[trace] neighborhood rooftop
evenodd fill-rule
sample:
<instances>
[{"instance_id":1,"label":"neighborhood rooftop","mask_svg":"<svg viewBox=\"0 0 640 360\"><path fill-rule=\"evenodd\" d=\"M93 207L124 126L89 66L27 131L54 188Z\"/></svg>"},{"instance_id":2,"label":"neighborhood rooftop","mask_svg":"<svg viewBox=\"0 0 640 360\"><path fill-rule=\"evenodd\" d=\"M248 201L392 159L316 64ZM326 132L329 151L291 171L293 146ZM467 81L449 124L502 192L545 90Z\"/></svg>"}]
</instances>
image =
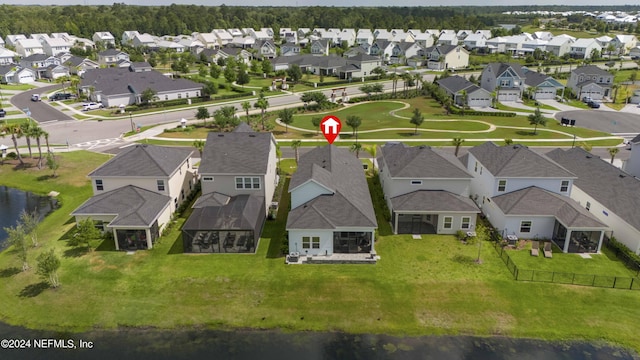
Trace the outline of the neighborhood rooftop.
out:
<instances>
[{"instance_id":1,"label":"neighborhood rooftop","mask_svg":"<svg viewBox=\"0 0 640 360\"><path fill-rule=\"evenodd\" d=\"M399 178L472 178L463 165L454 155L442 150L432 148L429 146L408 146L403 143L386 143L381 149L381 156L383 157L392 177Z\"/></svg>"},{"instance_id":2,"label":"neighborhood rooftop","mask_svg":"<svg viewBox=\"0 0 640 360\"><path fill-rule=\"evenodd\" d=\"M166 147L143 144L139 144L127 148L98 168L89 174L89 176L102 176L106 177L121 176L127 176L164 177L169 176L179 168L181 164L191 157L193 151L189 150L172 147Z\"/></svg>"},{"instance_id":3,"label":"neighborhood rooftop","mask_svg":"<svg viewBox=\"0 0 640 360\"><path fill-rule=\"evenodd\" d=\"M238 131L221 133L209 133L207 139L199 169L200 173L215 174L265 174L267 170L268 159L271 142L274 141L271 133L248 131L246 126L240 126Z\"/></svg>"}]
</instances>

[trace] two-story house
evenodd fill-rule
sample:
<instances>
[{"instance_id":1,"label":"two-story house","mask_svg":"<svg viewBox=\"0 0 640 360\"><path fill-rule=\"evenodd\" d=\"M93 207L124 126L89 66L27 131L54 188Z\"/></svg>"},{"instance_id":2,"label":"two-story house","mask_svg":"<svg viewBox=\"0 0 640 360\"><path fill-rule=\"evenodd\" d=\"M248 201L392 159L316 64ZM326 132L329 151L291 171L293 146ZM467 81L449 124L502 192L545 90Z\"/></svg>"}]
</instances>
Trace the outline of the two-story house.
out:
<instances>
[{"instance_id":1,"label":"two-story house","mask_svg":"<svg viewBox=\"0 0 640 360\"><path fill-rule=\"evenodd\" d=\"M588 59L592 57L594 51L602 52L602 48L596 40L592 38L579 38L574 42L570 45L570 49L569 53L572 58L581 59Z\"/></svg>"},{"instance_id":2,"label":"two-story house","mask_svg":"<svg viewBox=\"0 0 640 360\"><path fill-rule=\"evenodd\" d=\"M93 189L93 197L86 201L72 212L77 222L90 218L102 229L113 233L116 249L122 250L137 249L151 249L173 214L195 187L196 175L191 163L192 151L176 148L139 144L127 148L89 174Z\"/></svg>"},{"instance_id":3,"label":"two-story house","mask_svg":"<svg viewBox=\"0 0 640 360\"><path fill-rule=\"evenodd\" d=\"M201 43L203 44L204 48L216 49L220 47L219 41L215 34L211 33L198 33L195 38L197 40Z\"/></svg>"},{"instance_id":4,"label":"two-story house","mask_svg":"<svg viewBox=\"0 0 640 360\"><path fill-rule=\"evenodd\" d=\"M549 52L557 57L561 57L570 51L571 45L573 41L571 37L563 36L556 36L548 41L545 47L545 51Z\"/></svg>"},{"instance_id":5,"label":"two-story house","mask_svg":"<svg viewBox=\"0 0 640 360\"><path fill-rule=\"evenodd\" d=\"M5 44L6 46L10 46L15 48L17 44L17 41L20 40L27 39L26 35L20 34L7 34L5 38Z\"/></svg>"},{"instance_id":6,"label":"two-story house","mask_svg":"<svg viewBox=\"0 0 640 360\"><path fill-rule=\"evenodd\" d=\"M203 152L199 170L202 194L193 205L193 212L182 227L184 252L209 253L251 253L255 252L266 217L270 207L278 180L277 174L276 141L272 134L267 132L256 133L245 123L241 123L233 132L217 133L209 133Z\"/></svg>"},{"instance_id":7,"label":"two-story house","mask_svg":"<svg viewBox=\"0 0 640 360\"><path fill-rule=\"evenodd\" d=\"M628 172L621 170L604 160L576 146L570 149L555 149L545 155L578 176L574 182L570 196L589 212L610 228L607 237L614 237L636 254L640 254L640 217L637 212L640 207L640 180ZM634 145L640 151L640 146Z\"/></svg>"},{"instance_id":8,"label":"two-story house","mask_svg":"<svg viewBox=\"0 0 640 360\"><path fill-rule=\"evenodd\" d=\"M424 49L421 45L417 43L405 42L394 43L389 61L392 64L397 64L406 65L409 58L421 58L418 65L422 65L422 61L424 61L424 55L425 57Z\"/></svg>"},{"instance_id":9,"label":"two-story house","mask_svg":"<svg viewBox=\"0 0 640 360\"><path fill-rule=\"evenodd\" d=\"M373 43L369 49L369 54L373 56L377 56L385 61L389 60L392 54L393 47L395 46L395 43L387 40L380 39L376 39Z\"/></svg>"},{"instance_id":10,"label":"two-story house","mask_svg":"<svg viewBox=\"0 0 640 360\"><path fill-rule=\"evenodd\" d=\"M340 79L358 78L362 78L373 75L373 70L381 66L383 61L377 57L364 54L359 54L346 59L346 64L338 69L338 75Z\"/></svg>"},{"instance_id":11,"label":"two-story house","mask_svg":"<svg viewBox=\"0 0 640 360\"><path fill-rule=\"evenodd\" d=\"M291 209L288 215L286 227L289 239L289 251L311 256L330 255L341 253L370 253L375 252L374 240L377 223L367 183L361 161L347 149L339 148L334 145L327 145L312 150L300 156L298 167L291 179L289 189L291 196Z\"/></svg>"},{"instance_id":12,"label":"two-story house","mask_svg":"<svg viewBox=\"0 0 640 360\"><path fill-rule=\"evenodd\" d=\"M471 182L471 196L494 228L498 229L505 238L515 238L551 240L564 252L599 252L607 226L586 210L570 197L573 184L577 176L558 163L521 145L511 145L499 146L489 141L481 145L473 147L463 159L468 171L474 176Z\"/></svg>"},{"instance_id":13,"label":"two-story house","mask_svg":"<svg viewBox=\"0 0 640 360\"><path fill-rule=\"evenodd\" d=\"M139 33L139 32L135 30L131 30L133 31L124 31L121 38L121 43L124 45L132 45L134 37L140 34Z\"/></svg>"},{"instance_id":14,"label":"two-story house","mask_svg":"<svg viewBox=\"0 0 640 360\"><path fill-rule=\"evenodd\" d=\"M66 53L70 52L70 50L73 44L66 40L62 38L46 38L42 43L43 49L45 53L50 56L55 56L62 53Z\"/></svg>"},{"instance_id":15,"label":"two-story house","mask_svg":"<svg viewBox=\"0 0 640 360\"><path fill-rule=\"evenodd\" d=\"M570 77L567 83L567 87L570 87L579 100L585 97L589 97L594 100L601 100L606 97L610 97L611 93L611 89L614 81L614 75L594 65L587 65L572 70Z\"/></svg>"},{"instance_id":16,"label":"two-story house","mask_svg":"<svg viewBox=\"0 0 640 360\"><path fill-rule=\"evenodd\" d=\"M63 61L64 65L68 67L70 74L75 75L82 76L87 70L96 69L100 66L97 62L87 58L75 56L72 56Z\"/></svg>"},{"instance_id":17,"label":"two-story house","mask_svg":"<svg viewBox=\"0 0 640 360\"><path fill-rule=\"evenodd\" d=\"M492 104L492 98L490 92L472 83L463 77L455 75L443 78L437 81L438 86L445 90L453 100L454 104L459 106L480 107L490 107Z\"/></svg>"},{"instance_id":18,"label":"two-story house","mask_svg":"<svg viewBox=\"0 0 640 360\"><path fill-rule=\"evenodd\" d=\"M280 50L281 56L290 56L299 55L301 50L301 49L300 45L292 42L288 42L286 43L285 43L280 46Z\"/></svg>"},{"instance_id":19,"label":"two-story house","mask_svg":"<svg viewBox=\"0 0 640 360\"><path fill-rule=\"evenodd\" d=\"M439 46L435 46L425 49L424 52L427 58L427 68L434 70L457 69L469 67L469 52L461 46L457 45L441 45Z\"/></svg>"},{"instance_id":20,"label":"two-story house","mask_svg":"<svg viewBox=\"0 0 640 360\"><path fill-rule=\"evenodd\" d=\"M413 147L394 142L385 144L378 152L379 175L386 202L391 213L391 224L395 234L455 234L458 230L471 231L475 229L477 213L481 212L469 197L472 177L459 160L453 154L426 146L417 146Z\"/></svg>"},{"instance_id":21,"label":"two-story house","mask_svg":"<svg viewBox=\"0 0 640 360\"><path fill-rule=\"evenodd\" d=\"M95 43L101 43L106 47L115 47L116 43L115 42L115 38L110 32L106 31L101 31L103 32L95 32L92 37L92 41Z\"/></svg>"},{"instance_id":22,"label":"two-story house","mask_svg":"<svg viewBox=\"0 0 640 360\"><path fill-rule=\"evenodd\" d=\"M18 56L18 54L12 51L2 47L0 47L0 65L7 65L12 64L14 63L14 59Z\"/></svg>"},{"instance_id":23,"label":"two-story house","mask_svg":"<svg viewBox=\"0 0 640 360\"><path fill-rule=\"evenodd\" d=\"M277 55L277 49L273 41L273 40L268 39L266 40L258 40L254 43L253 47L256 51L256 57L260 59L274 59Z\"/></svg>"},{"instance_id":24,"label":"two-story house","mask_svg":"<svg viewBox=\"0 0 640 360\"><path fill-rule=\"evenodd\" d=\"M226 29L213 29L213 31L212 32L217 39L218 43L220 46L224 46L232 42L233 38L231 34L230 35Z\"/></svg>"},{"instance_id":25,"label":"two-story house","mask_svg":"<svg viewBox=\"0 0 640 360\"><path fill-rule=\"evenodd\" d=\"M147 48L151 50L155 50L157 49L157 45L156 40L153 36L147 33L143 33L145 34L139 34L133 37L132 44L133 47L142 48Z\"/></svg>"},{"instance_id":26,"label":"two-story house","mask_svg":"<svg viewBox=\"0 0 640 360\"><path fill-rule=\"evenodd\" d=\"M487 47L486 46L487 38L481 33L475 33L469 35L464 39L463 44L466 49L470 50Z\"/></svg>"},{"instance_id":27,"label":"two-story house","mask_svg":"<svg viewBox=\"0 0 640 360\"><path fill-rule=\"evenodd\" d=\"M99 53L98 54L98 64L102 66L111 66L123 60L128 62L130 59L129 54L119 50L113 49L108 49Z\"/></svg>"},{"instance_id":28,"label":"two-story house","mask_svg":"<svg viewBox=\"0 0 640 360\"><path fill-rule=\"evenodd\" d=\"M455 32L451 33L442 33L438 38L437 45L446 45L453 46L458 45L458 39Z\"/></svg>"},{"instance_id":29,"label":"two-story house","mask_svg":"<svg viewBox=\"0 0 640 360\"><path fill-rule=\"evenodd\" d=\"M530 94L531 98L536 100L545 99L555 99L558 92L564 90L564 85L556 80L552 76L525 69L525 90Z\"/></svg>"},{"instance_id":30,"label":"two-story house","mask_svg":"<svg viewBox=\"0 0 640 360\"><path fill-rule=\"evenodd\" d=\"M481 76L481 82L480 86L484 89L490 92L496 91L496 97L498 101L515 101L521 98L525 85L525 75L519 63L489 63L483 70Z\"/></svg>"},{"instance_id":31,"label":"two-story house","mask_svg":"<svg viewBox=\"0 0 640 360\"><path fill-rule=\"evenodd\" d=\"M357 45L368 44L370 44L369 45L373 43L374 38L373 34L370 29L359 29L356 36L355 42Z\"/></svg>"},{"instance_id":32,"label":"two-story house","mask_svg":"<svg viewBox=\"0 0 640 360\"><path fill-rule=\"evenodd\" d=\"M321 39L317 40L311 41L310 48L310 52L312 55L321 56L328 56L329 54L329 41L324 39Z\"/></svg>"},{"instance_id":33,"label":"two-story house","mask_svg":"<svg viewBox=\"0 0 640 360\"><path fill-rule=\"evenodd\" d=\"M44 49L42 45L38 40L32 39L21 39L16 41L15 49L18 54L22 57L26 57L35 54L39 53L40 54L45 54Z\"/></svg>"},{"instance_id":34,"label":"two-story house","mask_svg":"<svg viewBox=\"0 0 640 360\"><path fill-rule=\"evenodd\" d=\"M616 48L616 52L620 55L624 55L628 54L630 50L636 47L637 43L637 39L635 35L626 35L618 34L612 39L610 43ZM603 51L607 49L605 47Z\"/></svg>"}]
</instances>

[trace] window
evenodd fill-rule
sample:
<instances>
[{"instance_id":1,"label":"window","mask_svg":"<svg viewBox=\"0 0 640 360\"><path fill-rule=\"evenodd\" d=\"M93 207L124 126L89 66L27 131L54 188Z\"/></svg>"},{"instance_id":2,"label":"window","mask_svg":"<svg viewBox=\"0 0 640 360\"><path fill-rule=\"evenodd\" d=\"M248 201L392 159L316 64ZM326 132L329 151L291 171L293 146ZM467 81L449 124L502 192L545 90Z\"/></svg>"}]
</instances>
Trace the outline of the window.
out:
<instances>
[{"instance_id":1,"label":"window","mask_svg":"<svg viewBox=\"0 0 640 360\"><path fill-rule=\"evenodd\" d=\"M103 182L104 181L100 179L96 179L95 182L96 186L96 190L99 191L103 191L104 189Z\"/></svg>"},{"instance_id":2,"label":"window","mask_svg":"<svg viewBox=\"0 0 640 360\"><path fill-rule=\"evenodd\" d=\"M182 98L182 94L180 93L178 93L177 96L178 99L181 99Z\"/></svg>"},{"instance_id":3,"label":"window","mask_svg":"<svg viewBox=\"0 0 640 360\"><path fill-rule=\"evenodd\" d=\"M208 181L212 182L214 181L214 177L212 176L206 176L201 179L204 181Z\"/></svg>"},{"instance_id":4,"label":"window","mask_svg":"<svg viewBox=\"0 0 640 360\"><path fill-rule=\"evenodd\" d=\"M449 216L445 216L447 217L444 217L443 226L446 229L451 229L452 227L452 222L453 218Z\"/></svg>"},{"instance_id":5,"label":"window","mask_svg":"<svg viewBox=\"0 0 640 360\"><path fill-rule=\"evenodd\" d=\"M462 217L461 224L461 229L470 229L470 217Z\"/></svg>"},{"instance_id":6,"label":"window","mask_svg":"<svg viewBox=\"0 0 640 360\"><path fill-rule=\"evenodd\" d=\"M422 185L422 180L411 180L411 185Z\"/></svg>"},{"instance_id":7,"label":"window","mask_svg":"<svg viewBox=\"0 0 640 360\"><path fill-rule=\"evenodd\" d=\"M174 198L174 204L177 209L178 206L178 198Z\"/></svg>"},{"instance_id":8,"label":"window","mask_svg":"<svg viewBox=\"0 0 640 360\"><path fill-rule=\"evenodd\" d=\"M160 191L165 191L165 187L164 180L157 180L157 190Z\"/></svg>"},{"instance_id":9,"label":"window","mask_svg":"<svg viewBox=\"0 0 640 360\"><path fill-rule=\"evenodd\" d=\"M591 203L588 201L587 200L586 205L585 207L587 211L590 211Z\"/></svg>"},{"instance_id":10,"label":"window","mask_svg":"<svg viewBox=\"0 0 640 360\"><path fill-rule=\"evenodd\" d=\"M508 79L504 79L500 81L500 86L503 87L510 87L510 81Z\"/></svg>"},{"instance_id":11,"label":"window","mask_svg":"<svg viewBox=\"0 0 640 360\"><path fill-rule=\"evenodd\" d=\"M520 227L520 232L523 233L529 233L531 232L532 222L530 221L522 221Z\"/></svg>"},{"instance_id":12,"label":"window","mask_svg":"<svg viewBox=\"0 0 640 360\"><path fill-rule=\"evenodd\" d=\"M478 170L478 162L476 161L475 163L474 172L477 172Z\"/></svg>"},{"instance_id":13,"label":"window","mask_svg":"<svg viewBox=\"0 0 640 360\"><path fill-rule=\"evenodd\" d=\"M560 192L567 192L568 190L569 185L569 181L567 180L565 180L561 182Z\"/></svg>"},{"instance_id":14,"label":"window","mask_svg":"<svg viewBox=\"0 0 640 360\"><path fill-rule=\"evenodd\" d=\"M185 193L183 188L181 191L181 200L184 200L185 196Z\"/></svg>"},{"instance_id":15,"label":"window","mask_svg":"<svg viewBox=\"0 0 640 360\"><path fill-rule=\"evenodd\" d=\"M302 248L305 249L311 249L311 248L315 249L319 249L320 247L320 237L310 237L306 236L302 238Z\"/></svg>"},{"instance_id":16,"label":"window","mask_svg":"<svg viewBox=\"0 0 640 360\"><path fill-rule=\"evenodd\" d=\"M498 191L500 192L504 192L506 190L506 186L507 182L506 180L499 180L498 185Z\"/></svg>"},{"instance_id":17,"label":"window","mask_svg":"<svg viewBox=\"0 0 640 360\"><path fill-rule=\"evenodd\" d=\"M256 177L236 177L236 189L240 190L241 189L245 189L249 190L252 189L257 190L255 189L260 189L260 178Z\"/></svg>"}]
</instances>

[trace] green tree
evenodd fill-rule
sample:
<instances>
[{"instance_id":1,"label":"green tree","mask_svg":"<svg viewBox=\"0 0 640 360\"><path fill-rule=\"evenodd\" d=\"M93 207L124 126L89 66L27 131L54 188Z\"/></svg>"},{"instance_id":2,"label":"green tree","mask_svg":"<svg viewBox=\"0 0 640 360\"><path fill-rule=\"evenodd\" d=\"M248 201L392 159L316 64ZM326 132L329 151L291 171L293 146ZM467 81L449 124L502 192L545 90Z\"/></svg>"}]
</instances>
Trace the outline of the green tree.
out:
<instances>
[{"instance_id":1,"label":"green tree","mask_svg":"<svg viewBox=\"0 0 640 360\"><path fill-rule=\"evenodd\" d=\"M298 64L292 64L288 70L287 71L288 77L293 81L291 82L297 83L302 77L302 72Z\"/></svg>"},{"instance_id":2,"label":"green tree","mask_svg":"<svg viewBox=\"0 0 640 360\"><path fill-rule=\"evenodd\" d=\"M7 244L14 247L19 259L22 261L22 271L27 271L30 267L28 263L28 255L29 247L27 241L27 235L22 224L19 224L13 227L5 227L4 229L7 234Z\"/></svg>"},{"instance_id":3,"label":"green tree","mask_svg":"<svg viewBox=\"0 0 640 360\"><path fill-rule=\"evenodd\" d=\"M94 222L91 218L87 218L77 223L75 231L71 237L68 242L69 245L75 247L85 246L86 248L92 250L91 245L92 241L100 239L102 237L102 233L95 227Z\"/></svg>"},{"instance_id":4,"label":"green tree","mask_svg":"<svg viewBox=\"0 0 640 360\"><path fill-rule=\"evenodd\" d=\"M16 154L21 166L25 164L20 153L17 140L23 136L22 129L20 125L15 123L9 124L5 122L2 127L2 131L0 131L0 136L4 138L6 135L10 135L13 143Z\"/></svg>"},{"instance_id":5,"label":"green tree","mask_svg":"<svg viewBox=\"0 0 640 360\"><path fill-rule=\"evenodd\" d=\"M199 153L201 158L202 158L205 145L205 141L201 139L197 139L193 141L192 145L197 149Z\"/></svg>"},{"instance_id":6,"label":"green tree","mask_svg":"<svg viewBox=\"0 0 640 360\"><path fill-rule=\"evenodd\" d=\"M249 111L251 108L251 104L249 101L245 101L241 103L241 105L246 114L247 120L247 124L251 123L250 122Z\"/></svg>"},{"instance_id":7,"label":"green tree","mask_svg":"<svg viewBox=\"0 0 640 360\"><path fill-rule=\"evenodd\" d=\"M249 83L250 81L250 77L248 73L246 71L242 70L240 71L239 71L237 75L236 82L237 84L243 86Z\"/></svg>"},{"instance_id":8,"label":"green tree","mask_svg":"<svg viewBox=\"0 0 640 360\"><path fill-rule=\"evenodd\" d=\"M347 125L352 128L352 135L356 135L357 130L360 126L362 122L362 120L359 116L355 115L351 115L347 117L346 122Z\"/></svg>"},{"instance_id":9,"label":"green tree","mask_svg":"<svg viewBox=\"0 0 640 360\"><path fill-rule=\"evenodd\" d=\"M455 146L454 156L458 157L459 150L461 146L464 142L465 140L459 137L456 137L452 139L452 145Z\"/></svg>"},{"instance_id":10,"label":"green tree","mask_svg":"<svg viewBox=\"0 0 640 360\"><path fill-rule=\"evenodd\" d=\"M29 158L33 158L32 153L32 149L31 144L33 124L31 121L25 123L21 123L20 126L22 129L21 131L26 141L27 146L29 154Z\"/></svg>"},{"instance_id":11,"label":"green tree","mask_svg":"<svg viewBox=\"0 0 640 360\"><path fill-rule=\"evenodd\" d=\"M228 83L232 83L236 78L236 72L234 68L230 66L227 65L224 70L224 77L226 82Z\"/></svg>"},{"instance_id":12,"label":"green tree","mask_svg":"<svg viewBox=\"0 0 640 360\"><path fill-rule=\"evenodd\" d=\"M615 156L616 156L619 151L619 148L615 147L611 147L613 148L609 148L608 151L611 157L610 159L610 163L613 164Z\"/></svg>"},{"instance_id":13,"label":"green tree","mask_svg":"<svg viewBox=\"0 0 640 360\"><path fill-rule=\"evenodd\" d=\"M285 124L285 133L289 132L288 131L288 125L290 125L293 121L294 120L293 115L294 113L293 109L289 108L285 108L279 112L279 117L281 122Z\"/></svg>"},{"instance_id":14,"label":"green tree","mask_svg":"<svg viewBox=\"0 0 640 360\"><path fill-rule=\"evenodd\" d=\"M213 116L218 127L221 130L230 125L235 125L236 121L235 114L236 110L234 106L223 106L214 112Z\"/></svg>"},{"instance_id":15,"label":"green tree","mask_svg":"<svg viewBox=\"0 0 640 360\"><path fill-rule=\"evenodd\" d=\"M202 107L198 107L195 115L196 119L201 120L203 120L204 127L206 127L206 120L211 116L207 108L200 106Z\"/></svg>"},{"instance_id":16,"label":"green tree","mask_svg":"<svg viewBox=\"0 0 640 360\"><path fill-rule=\"evenodd\" d=\"M322 120L320 117L312 117L311 120L312 124L316 130L316 135L318 134L319 130L320 124Z\"/></svg>"},{"instance_id":17,"label":"green tree","mask_svg":"<svg viewBox=\"0 0 640 360\"><path fill-rule=\"evenodd\" d=\"M261 64L262 72L268 75L269 74L272 72L272 66L269 60L265 59L264 59Z\"/></svg>"},{"instance_id":18,"label":"green tree","mask_svg":"<svg viewBox=\"0 0 640 360\"><path fill-rule=\"evenodd\" d=\"M142 104L147 105L151 102L157 99L157 92L151 88L147 88L142 92L140 96L140 100Z\"/></svg>"},{"instance_id":19,"label":"green tree","mask_svg":"<svg viewBox=\"0 0 640 360\"><path fill-rule=\"evenodd\" d=\"M37 269L36 273L41 276L44 280L48 282L50 286L54 288L58 287L60 283L58 275L58 270L60 266L60 261L59 257L55 254L55 250L52 248L42 253L37 257Z\"/></svg>"},{"instance_id":20,"label":"green tree","mask_svg":"<svg viewBox=\"0 0 640 360\"><path fill-rule=\"evenodd\" d=\"M355 142L357 143L352 144L350 148L350 151L355 152L357 158L359 158L359 154L362 148L362 145L363 144Z\"/></svg>"},{"instance_id":21,"label":"green tree","mask_svg":"<svg viewBox=\"0 0 640 360\"><path fill-rule=\"evenodd\" d=\"M296 163L297 165L299 161L299 148L302 144L301 140L294 140L293 142L292 140L291 146L294 150Z\"/></svg>"},{"instance_id":22,"label":"green tree","mask_svg":"<svg viewBox=\"0 0 640 360\"><path fill-rule=\"evenodd\" d=\"M36 211L30 212L23 210L20 215L20 219L19 222L22 226L25 233L31 240L33 248L39 246L37 229L39 222L39 216Z\"/></svg>"},{"instance_id":23,"label":"green tree","mask_svg":"<svg viewBox=\"0 0 640 360\"><path fill-rule=\"evenodd\" d=\"M376 165L377 146L377 145L374 144L369 146L365 149L369 152L372 157L373 172L375 173Z\"/></svg>"},{"instance_id":24,"label":"green tree","mask_svg":"<svg viewBox=\"0 0 640 360\"><path fill-rule=\"evenodd\" d=\"M52 170L52 177L54 177L54 178L58 176L56 172L59 168L60 164L58 160L52 152L47 153L47 165L50 170Z\"/></svg>"},{"instance_id":25,"label":"green tree","mask_svg":"<svg viewBox=\"0 0 640 360\"><path fill-rule=\"evenodd\" d=\"M259 108L261 111L261 121L262 129L265 130L265 127L264 118L266 110L269 106L269 101L265 98L264 93L261 92L259 96L259 97L254 105L255 108Z\"/></svg>"},{"instance_id":26,"label":"green tree","mask_svg":"<svg viewBox=\"0 0 640 360\"><path fill-rule=\"evenodd\" d=\"M415 127L414 135L417 135L417 129L424 121L424 117L421 113L421 112L418 108L414 108L413 114L410 120L411 125L412 124L416 126Z\"/></svg>"},{"instance_id":27,"label":"green tree","mask_svg":"<svg viewBox=\"0 0 640 360\"><path fill-rule=\"evenodd\" d=\"M218 79L221 74L222 70L220 66L214 63L212 63L210 67L209 74L213 79Z\"/></svg>"},{"instance_id":28,"label":"green tree","mask_svg":"<svg viewBox=\"0 0 640 360\"><path fill-rule=\"evenodd\" d=\"M305 102L305 108L309 102L314 102L317 104L322 108L323 106L327 101L327 97L322 92L318 91L312 91L310 92L306 92L301 95L301 100L304 104Z\"/></svg>"},{"instance_id":29,"label":"green tree","mask_svg":"<svg viewBox=\"0 0 640 360\"><path fill-rule=\"evenodd\" d=\"M41 138L45 135L46 131L45 131L37 125L33 124L35 125L31 128L31 135L35 140L36 138L36 143L38 148L39 154L38 168L41 169L42 167L43 158L42 153Z\"/></svg>"},{"instance_id":30,"label":"green tree","mask_svg":"<svg viewBox=\"0 0 640 360\"><path fill-rule=\"evenodd\" d=\"M204 78L206 77L208 73L206 65L202 64L201 64L198 69L198 73L200 77Z\"/></svg>"},{"instance_id":31,"label":"green tree","mask_svg":"<svg viewBox=\"0 0 640 360\"><path fill-rule=\"evenodd\" d=\"M260 68L259 63L256 59L252 59L250 63L250 71L254 74L260 73L259 72Z\"/></svg>"},{"instance_id":32,"label":"green tree","mask_svg":"<svg viewBox=\"0 0 640 360\"><path fill-rule=\"evenodd\" d=\"M540 126L546 126L547 120L541 113L539 107L537 107L534 113L528 116L529 124L535 126L533 134L537 134L537 127Z\"/></svg>"}]
</instances>

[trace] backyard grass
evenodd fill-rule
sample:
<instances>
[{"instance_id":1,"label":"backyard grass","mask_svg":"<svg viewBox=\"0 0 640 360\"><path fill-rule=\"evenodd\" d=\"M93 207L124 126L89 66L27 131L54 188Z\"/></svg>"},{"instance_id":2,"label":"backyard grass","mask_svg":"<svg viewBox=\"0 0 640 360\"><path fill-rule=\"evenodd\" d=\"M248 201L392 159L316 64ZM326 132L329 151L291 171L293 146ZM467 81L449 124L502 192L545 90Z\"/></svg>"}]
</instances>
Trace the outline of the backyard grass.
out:
<instances>
[{"instance_id":1,"label":"backyard grass","mask_svg":"<svg viewBox=\"0 0 640 360\"><path fill-rule=\"evenodd\" d=\"M37 86L26 84L2 84L0 87L1 90L17 90L24 91L32 89L33 89Z\"/></svg>"},{"instance_id":2,"label":"backyard grass","mask_svg":"<svg viewBox=\"0 0 640 360\"><path fill-rule=\"evenodd\" d=\"M31 263L39 251L53 247L63 256L60 274L62 286L56 290L44 289L33 271L19 273L20 262L11 249L0 253L0 271L3 277L0 293L0 319L11 324L68 331L97 328L142 327L172 328L198 326L216 328L275 328L293 331L344 331L358 333L382 333L400 335L455 334L493 335L561 340L574 339L609 341L638 350L637 324L640 319L640 292L514 281L492 246L485 242L480 249L481 266L475 263L479 245L463 245L452 236L425 236L417 241L408 235L391 235L388 224L378 214L380 227L375 249L382 259L375 265L310 265L286 266L279 252L286 221L286 211L279 212L277 220L267 222L256 254L198 255L182 254L180 227L185 219L179 217L153 250L136 252L132 255L114 251L112 242L101 243L95 251L83 253L66 246L65 235L72 226L69 212L92 193L85 174L106 160L106 156L83 152L64 154L59 178L38 180L44 172L15 170L7 165L0 167L0 184L40 192L61 191L64 206L46 218L40 227L42 245L30 255ZM289 197L285 187L280 208L288 209Z\"/></svg>"},{"instance_id":3,"label":"backyard grass","mask_svg":"<svg viewBox=\"0 0 640 360\"><path fill-rule=\"evenodd\" d=\"M522 101L523 104L529 106L533 108L540 107L538 108L548 110L555 111L559 111L559 109L555 108L555 107L538 102L535 100L523 98Z\"/></svg>"},{"instance_id":4,"label":"backyard grass","mask_svg":"<svg viewBox=\"0 0 640 360\"><path fill-rule=\"evenodd\" d=\"M514 112L521 112L530 113L534 113L535 110L524 109L520 108L512 107L502 104L504 103L497 102L497 106L496 107L498 110Z\"/></svg>"}]
</instances>

